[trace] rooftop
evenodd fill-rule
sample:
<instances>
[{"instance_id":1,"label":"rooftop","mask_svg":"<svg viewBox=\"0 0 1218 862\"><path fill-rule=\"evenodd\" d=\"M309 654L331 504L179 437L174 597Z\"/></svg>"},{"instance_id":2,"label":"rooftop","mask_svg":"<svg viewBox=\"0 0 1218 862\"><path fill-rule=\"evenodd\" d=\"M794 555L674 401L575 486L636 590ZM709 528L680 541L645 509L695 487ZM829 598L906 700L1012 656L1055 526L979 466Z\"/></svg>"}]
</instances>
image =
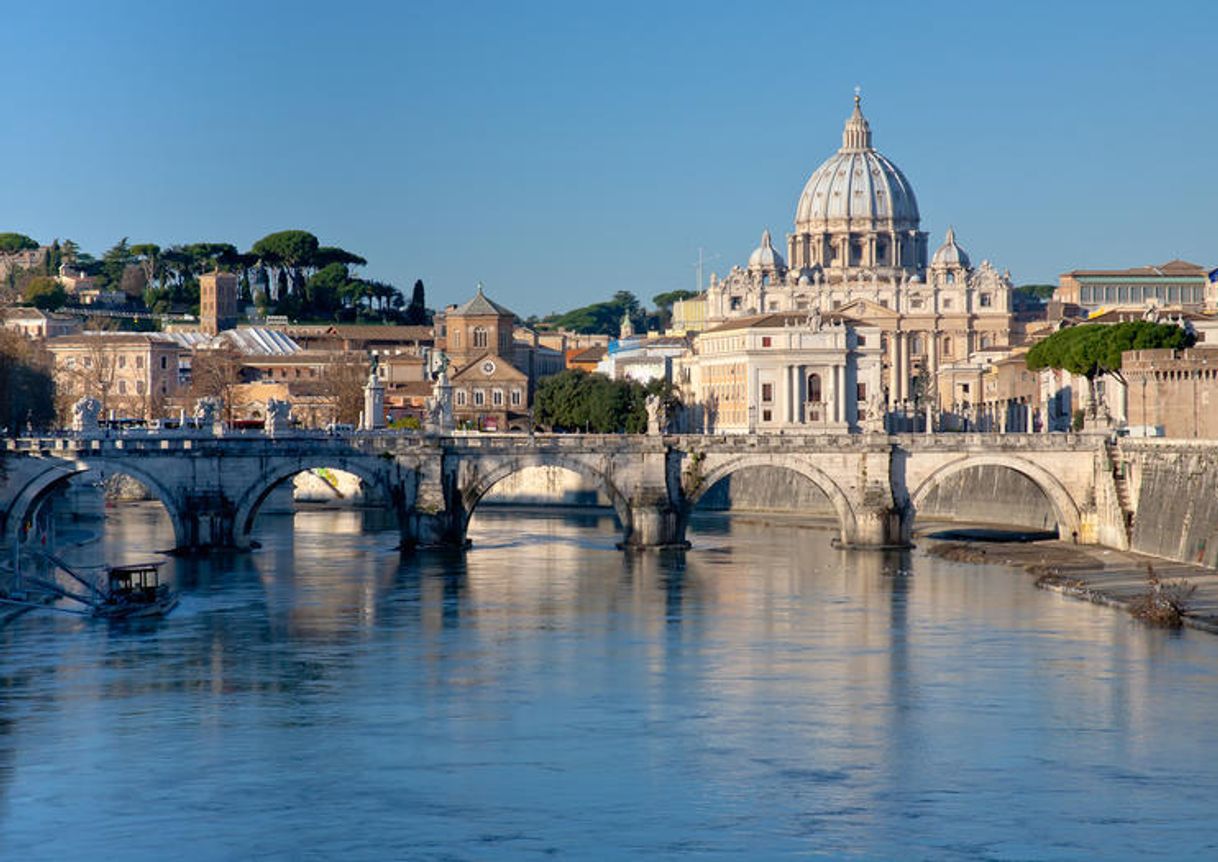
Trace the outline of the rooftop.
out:
<instances>
[{"instance_id":1,"label":"rooftop","mask_svg":"<svg viewBox=\"0 0 1218 862\"><path fill-rule=\"evenodd\" d=\"M1178 259L1174 259L1158 266L1150 265L1120 270L1074 270L1063 274L1063 277L1085 278L1090 277L1205 277L1209 271L1201 265Z\"/></svg>"}]
</instances>

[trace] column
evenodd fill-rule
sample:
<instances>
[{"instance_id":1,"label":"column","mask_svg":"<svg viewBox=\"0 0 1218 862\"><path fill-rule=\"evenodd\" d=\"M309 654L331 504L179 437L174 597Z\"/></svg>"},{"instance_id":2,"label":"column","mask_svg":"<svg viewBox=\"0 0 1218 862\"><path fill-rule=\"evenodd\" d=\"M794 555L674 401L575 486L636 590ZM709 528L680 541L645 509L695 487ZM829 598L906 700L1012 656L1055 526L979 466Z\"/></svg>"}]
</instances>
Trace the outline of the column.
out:
<instances>
[{"instance_id":1,"label":"column","mask_svg":"<svg viewBox=\"0 0 1218 862\"><path fill-rule=\"evenodd\" d=\"M826 420L831 417L832 421L836 423L841 421L840 400L840 391L841 387L840 372L840 366L836 365L831 366L830 383L830 395L831 409L827 404L825 409L826 413Z\"/></svg>"},{"instance_id":2,"label":"column","mask_svg":"<svg viewBox=\"0 0 1218 862\"><path fill-rule=\"evenodd\" d=\"M895 330L889 334L889 402L894 408L899 400L899 354L898 349L899 331Z\"/></svg>"},{"instance_id":3,"label":"column","mask_svg":"<svg viewBox=\"0 0 1218 862\"><path fill-rule=\"evenodd\" d=\"M795 365L787 365L786 381L787 399L787 425L793 425L795 420L795 396L797 396L797 390L795 390Z\"/></svg>"},{"instance_id":4,"label":"column","mask_svg":"<svg viewBox=\"0 0 1218 862\"><path fill-rule=\"evenodd\" d=\"M898 401L904 401L908 395L908 366L909 354L908 333L901 332L898 338Z\"/></svg>"},{"instance_id":5,"label":"column","mask_svg":"<svg viewBox=\"0 0 1218 862\"><path fill-rule=\"evenodd\" d=\"M796 419L798 424L805 425L807 421L807 396L806 385L807 375L806 366L796 366L797 382L796 392L797 394L797 410Z\"/></svg>"}]
</instances>

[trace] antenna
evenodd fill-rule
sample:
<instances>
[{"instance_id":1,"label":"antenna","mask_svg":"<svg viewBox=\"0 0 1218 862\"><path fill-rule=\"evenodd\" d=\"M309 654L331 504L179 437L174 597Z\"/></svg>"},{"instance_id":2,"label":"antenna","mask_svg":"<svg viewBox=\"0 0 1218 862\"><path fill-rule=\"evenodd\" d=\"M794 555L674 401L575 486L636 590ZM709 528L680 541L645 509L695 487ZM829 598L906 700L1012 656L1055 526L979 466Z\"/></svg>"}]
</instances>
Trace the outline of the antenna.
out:
<instances>
[{"instance_id":1,"label":"antenna","mask_svg":"<svg viewBox=\"0 0 1218 862\"><path fill-rule=\"evenodd\" d=\"M699 294L703 291L704 275L704 268L705 264L712 262L722 257L722 255L717 253L709 257L705 257L703 247L698 247L698 258L696 262L692 264L696 271L696 289Z\"/></svg>"}]
</instances>

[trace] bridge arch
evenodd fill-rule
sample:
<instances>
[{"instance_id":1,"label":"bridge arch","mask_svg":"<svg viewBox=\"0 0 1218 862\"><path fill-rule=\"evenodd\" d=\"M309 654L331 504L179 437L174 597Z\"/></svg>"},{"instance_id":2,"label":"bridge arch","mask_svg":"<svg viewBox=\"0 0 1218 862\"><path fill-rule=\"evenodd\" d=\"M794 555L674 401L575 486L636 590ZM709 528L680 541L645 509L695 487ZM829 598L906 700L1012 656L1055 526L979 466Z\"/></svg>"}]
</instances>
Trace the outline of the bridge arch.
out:
<instances>
[{"instance_id":1,"label":"bridge arch","mask_svg":"<svg viewBox=\"0 0 1218 862\"><path fill-rule=\"evenodd\" d=\"M700 500L720 481L739 471L759 467L769 467L789 470L802 476L813 484L828 498L838 517L841 542L852 543L857 533L857 519L855 511L845 493L837 483L825 472L805 458L791 454L752 453L740 455L715 462L701 477L697 486L687 493L685 501L686 517L695 508Z\"/></svg>"},{"instance_id":2,"label":"bridge arch","mask_svg":"<svg viewBox=\"0 0 1218 862\"><path fill-rule=\"evenodd\" d=\"M127 460L115 461L103 456L91 456L69 460L47 460L47 467L29 480L16 495L5 516L5 543L14 548L21 540L24 525L51 492L75 477L91 470L127 475L143 484L162 505L168 515L174 534L175 547L189 547L192 538L189 526L182 512L180 501L161 480L138 465Z\"/></svg>"},{"instance_id":3,"label":"bridge arch","mask_svg":"<svg viewBox=\"0 0 1218 862\"><path fill-rule=\"evenodd\" d=\"M993 466L1008 468L1020 474L1037 486L1052 506L1058 521L1059 537L1066 538L1070 535L1080 536L1082 520L1079 506L1063 483L1048 470L1023 457L993 453L967 455L943 465L931 472L910 494L915 519L917 510L936 486L953 476L964 471L980 467Z\"/></svg>"},{"instance_id":4,"label":"bridge arch","mask_svg":"<svg viewBox=\"0 0 1218 862\"><path fill-rule=\"evenodd\" d=\"M484 472L479 472L468 485L459 489L462 503L462 514L461 535L465 535L470 521L479 502L496 484L512 475L530 468L553 467L564 469L586 478L608 497L622 526L623 531L628 539L633 524L629 502L606 473L577 457L552 453L536 453L513 456L495 464Z\"/></svg>"},{"instance_id":5,"label":"bridge arch","mask_svg":"<svg viewBox=\"0 0 1218 862\"><path fill-rule=\"evenodd\" d=\"M370 488L381 494L392 504L394 500L390 481L384 471L376 469L358 459L321 455L294 459L276 464L256 477L237 500L234 510L233 531L233 545L241 550L250 546L250 536L260 508L269 494L281 483L303 472L316 469L331 469L350 473L358 477Z\"/></svg>"}]
</instances>

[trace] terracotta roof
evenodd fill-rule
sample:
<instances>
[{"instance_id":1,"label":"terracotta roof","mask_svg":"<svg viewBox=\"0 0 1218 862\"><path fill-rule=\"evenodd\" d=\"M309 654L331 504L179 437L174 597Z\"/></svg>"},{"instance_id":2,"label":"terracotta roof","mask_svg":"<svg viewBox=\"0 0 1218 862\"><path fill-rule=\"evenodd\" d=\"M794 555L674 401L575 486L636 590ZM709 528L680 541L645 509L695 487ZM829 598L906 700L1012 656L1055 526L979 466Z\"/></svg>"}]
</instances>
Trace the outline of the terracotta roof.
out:
<instances>
[{"instance_id":1,"label":"terracotta roof","mask_svg":"<svg viewBox=\"0 0 1218 862\"><path fill-rule=\"evenodd\" d=\"M47 347L51 349L59 347L92 347L102 344L106 346L150 346L154 344L176 346L173 341L158 334L150 333L106 332L94 332L54 337L47 340Z\"/></svg>"},{"instance_id":2,"label":"terracotta roof","mask_svg":"<svg viewBox=\"0 0 1218 862\"><path fill-rule=\"evenodd\" d=\"M607 347L604 345L594 345L590 347L568 351L567 358L568 362L578 362L582 363L597 362L604 358L607 353Z\"/></svg>"}]
</instances>

